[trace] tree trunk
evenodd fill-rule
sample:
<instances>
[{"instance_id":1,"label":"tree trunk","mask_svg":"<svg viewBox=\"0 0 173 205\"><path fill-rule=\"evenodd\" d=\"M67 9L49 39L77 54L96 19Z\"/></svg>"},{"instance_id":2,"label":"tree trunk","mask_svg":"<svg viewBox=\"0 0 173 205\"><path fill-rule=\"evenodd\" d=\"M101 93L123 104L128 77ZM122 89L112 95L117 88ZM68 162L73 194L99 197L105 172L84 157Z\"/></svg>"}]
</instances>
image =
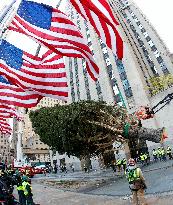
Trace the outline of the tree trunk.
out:
<instances>
[{"instance_id":1,"label":"tree trunk","mask_svg":"<svg viewBox=\"0 0 173 205\"><path fill-rule=\"evenodd\" d=\"M103 154L103 158L105 167L108 168L110 167L113 161L115 161L115 156L114 151L110 151L108 152Z\"/></svg>"},{"instance_id":2,"label":"tree trunk","mask_svg":"<svg viewBox=\"0 0 173 205\"><path fill-rule=\"evenodd\" d=\"M160 143L162 136L164 128L155 129L151 128L146 128L140 127L142 128L138 128L133 130L131 129L129 132L129 139L133 139L131 140L138 138L136 139L142 140L146 140L151 141L156 143Z\"/></svg>"},{"instance_id":3,"label":"tree trunk","mask_svg":"<svg viewBox=\"0 0 173 205\"><path fill-rule=\"evenodd\" d=\"M80 158L82 171L84 171L84 167L86 167L88 171L90 170L91 166L91 161L90 156L81 156Z\"/></svg>"}]
</instances>

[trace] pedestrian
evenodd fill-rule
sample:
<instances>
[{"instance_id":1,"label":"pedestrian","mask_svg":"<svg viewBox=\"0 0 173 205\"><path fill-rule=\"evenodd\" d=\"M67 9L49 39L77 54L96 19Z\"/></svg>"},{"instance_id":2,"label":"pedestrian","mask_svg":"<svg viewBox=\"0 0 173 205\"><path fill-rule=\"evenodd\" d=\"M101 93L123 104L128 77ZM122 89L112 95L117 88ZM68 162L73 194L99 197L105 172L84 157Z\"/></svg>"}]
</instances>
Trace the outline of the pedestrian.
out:
<instances>
[{"instance_id":1,"label":"pedestrian","mask_svg":"<svg viewBox=\"0 0 173 205\"><path fill-rule=\"evenodd\" d=\"M167 149L167 154L170 160L173 159L172 154L172 150L170 146L168 146Z\"/></svg>"},{"instance_id":2,"label":"pedestrian","mask_svg":"<svg viewBox=\"0 0 173 205\"><path fill-rule=\"evenodd\" d=\"M153 157L153 161L156 162L157 162L158 158L157 157L157 152L154 148L152 152Z\"/></svg>"},{"instance_id":3,"label":"pedestrian","mask_svg":"<svg viewBox=\"0 0 173 205\"><path fill-rule=\"evenodd\" d=\"M120 159L118 159L116 164L118 169L118 173L119 172L121 171L121 164L122 164Z\"/></svg>"},{"instance_id":4,"label":"pedestrian","mask_svg":"<svg viewBox=\"0 0 173 205\"><path fill-rule=\"evenodd\" d=\"M25 176L23 176L22 180L23 178L23 180L22 184L25 197L26 201L26 205L34 205L33 198L32 189L31 185L28 181L28 178Z\"/></svg>"},{"instance_id":5,"label":"pedestrian","mask_svg":"<svg viewBox=\"0 0 173 205\"><path fill-rule=\"evenodd\" d=\"M145 154L143 153L141 153L140 158L140 160L143 166L145 165Z\"/></svg>"},{"instance_id":6,"label":"pedestrian","mask_svg":"<svg viewBox=\"0 0 173 205\"><path fill-rule=\"evenodd\" d=\"M161 162L162 160L162 152L160 147L158 147L157 152L158 157Z\"/></svg>"},{"instance_id":7,"label":"pedestrian","mask_svg":"<svg viewBox=\"0 0 173 205\"><path fill-rule=\"evenodd\" d=\"M85 174L87 171L88 170L86 165L84 163L84 168Z\"/></svg>"},{"instance_id":8,"label":"pedestrian","mask_svg":"<svg viewBox=\"0 0 173 205\"><path fill-rule=\"evenodd\" d=\"M166 161L166 156L164 148L162 146L161 151L161 156L163 161Z\"/></svg>"},{"instance_id":9,"label":"pedestrian","mask_svg":"<svg viewBox=\"0 0 173 205\"><path fill-rule=\"evenodd\" d=\"M133 196L132 200L132 204L135 205L147 205L144 195L145 193L146 185L145 180L142 173L141 169L136 166L136 163L134 159L130 158L128 161L128 165L126 171L126 176L128 180L129 184L129 187L132 192L132 196Z\"/></svg>"},{"instance_id":10,"label":"pedestrian","mask_svg":"<svg viewBox=\"0 0 173 205\"><path fill-rule=\"evenodd\" d=\"M111 164L112 166L113 171L116 172L116 161L114 159Z\"/></svg>"},{"instance_id":11,"label":"pedestrian","mask_svg":"<svg viewBox=\"0 0 173 205\"><path fill-rule=\"evenodd\" d=\"M150 161L150 157L149 153L145 153L145 161L146 165L149 165Z\"/></svg>"},{"instance_id":12,"label":"pedestrian","mask_svg":"<svg viewBox=\"0 0 173 205\"><path fill-rule=\"evenodd\" d=\"M55 163L54 169L54 173L57 174L57 167Z\"/></svg>"},{"instance_id":13,"label":"pedestrian","mask_svg":"<svg viewBox=\"0 0 173 205\"><path fill-rule=\"evenodd\" d=\"M19 199L19 203L22 205L26 205L26 200L23 187L22 182L22 177L19 175L18 174L16 178L17 184L17 188Z\"/></svg>"},{"instance_id":14,"label":"pedestrian","mask_svg":"<svg viewBox=\"0 0 173 205\"><path fill-rule=\"evenodd\" d=\"M126 158L123 158L121 161L121 163L123 167L124 172L125 172L127 163Z\"/></svg>"}]
</instances>

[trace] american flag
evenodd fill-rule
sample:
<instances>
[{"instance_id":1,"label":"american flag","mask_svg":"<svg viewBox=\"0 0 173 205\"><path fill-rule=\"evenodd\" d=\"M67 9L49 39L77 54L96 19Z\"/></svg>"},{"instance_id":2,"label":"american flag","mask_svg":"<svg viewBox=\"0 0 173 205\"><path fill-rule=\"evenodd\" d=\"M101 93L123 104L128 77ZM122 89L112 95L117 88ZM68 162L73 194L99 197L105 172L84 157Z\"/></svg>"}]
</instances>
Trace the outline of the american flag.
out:
<instances>
[{"instance_id":1,"label":"american flag","mask_svg":"<svg viewBox=\"0 0 173 205\"><path fill-rule=\"evenodd\" d=\"M8 122L7 124L7 121L1 118L0 119L0 132L4 134L11 134L12 132L11 126L10 126Z\"/></svg>"},{"instance_id":2,"label":"american flag","mask_svg":"<svg viewBox=\"0 0 173 205\"><path fill-rule=\"evenodd\" d=\"M21 120L21 118L18 113L17 109L14 107L16 106L5 104L0 103L0 118L5 118L3 119L7 118L11 118L14 117L18 120Z\"/></svg>"},{"instance_id":3,"label":"american flag","mask_svg":"<svg viewBox=\"0 0 173 205\"><path fill-rule=\"evenodd\" d=\"M50 97L60 100L67 101L68 93L68 88L67 79L64 62L62 56L57 56L57 54L55 59L52 59L52 56L48 53L44 54L42 59L37 59L32 55L25 52L6 41L2 40L0 47L0 74L4 75L9 81L25 90L33 90L38 94L43 96ZM32 64L37 61L37 65ZM52 62L48 62L50 58Z\"/></svg>"},{"instance_id":4,"label":"american flag","mask_svg":"<svg viewBox=\"0 0 173 205\"><path fill-rule=\"evenodd\" d=\"M101 38L104 43L106 43L109 48L116 54L119 59L123 59L123 42L121 37L118 31L117 30L117 25L119 25L112 12L110 6L107 1L108 0L69 0L71 4L72 4L79 14L81 14L83 18L85 18L94 28L99 37Z\"/></svg>"},{"instance_id":5,"label":"american flag","mask_svg":"<svg viewBox=\"0 0 173 205\"><path fill-rule=\"evenodd\" d=\"M43 97L39 95L32 91L26 91L21 88L18 87L14 85L11 85L6 79L1 76L0 77L0 103L17 106L20 107L28 108L35 107L39 102L42 98Z\"/></svg>"},{"instance_id":6,"label":"american flag","mask_svg":"<svg viewBox=\"0 0 173 205\"><path fill-rule=\"evenodd\" d=\"M92 79L96 80L98 76L99 69L95 62L90 49L88 46L86 41L82 35L78 30L77 26L63 13L57 9L55 9L46 5L30 1L22 1L9 29L15 31L25 34L34 39L39 43L44 45L54 52L63 56L78 58L85 58L87 65L87 70Z\"/></svg>"}]
</instances>

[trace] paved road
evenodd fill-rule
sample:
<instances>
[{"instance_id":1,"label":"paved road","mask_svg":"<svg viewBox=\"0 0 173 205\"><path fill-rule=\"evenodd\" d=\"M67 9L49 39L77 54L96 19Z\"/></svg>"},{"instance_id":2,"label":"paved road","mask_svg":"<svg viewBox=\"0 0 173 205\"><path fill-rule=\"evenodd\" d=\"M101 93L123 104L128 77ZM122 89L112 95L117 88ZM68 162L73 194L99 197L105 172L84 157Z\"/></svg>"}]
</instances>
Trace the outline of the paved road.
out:
<instances>
[{"instance_id":1,"label":"paved road","mask_svg":"<svg viewBox=\"0 0 173 205\"><path fill-rule=\"evenodd\" d=\"M125 178L119 178L110 170L105 172L101 171L94 172L87 174L81 172L69 173L65 175L60 174L56 176L52 175L46 177L44 176L38 176L32 180L33 191L34 195L34 199L36 203L40 203L40 205L98 205L130 205L130 192L128 188L128 184ZM148 187L147 194L147 199L148 205L173 205L173 173L172 160L167 162L162 162L157 164L153 164L143 169L145 178L146 178ZM77 180L85 179L83 180L106 179L114 178L114 180L104 185L105 186L101 185L101 187L93 187L89 190L84 190L83 193L72 192L64 191L51 187L43 185L39 185L37 182L38 179L49 179L59 180L62 179L69 180L73 179ZM163 168L167 166L169 168ZM160 192L165 192L161 194Z\"/></svg>"},{"instance_id":2,"label":"paved road","mask_svg":"<svg viewBox=\"0 0 173 205\"><path fill-rule=\"evenodd\" d=\"M154 164L152 165L143 169L144 176L146 179L147 186L148 188L146 192L148 194L152 194L166 192L173 191L173 169L172 164L169 163L171 162L162 162L164 163ZM86 193L92 194L101 195L119 196L126 195L130 195L130 190L129 190L127 181L124 176L123 178L119 178L114 180L109 184L108 184L105 186L92 190ZM164 168L164 166L169 166L171 167ZM154 171L149 171L149 170L153 170Z\"/></svg>"},{"instance_id":3,"label":"paved road","mask_svg":"<svg viewBox=\"0 0 173 205\"><path fill-rule=\"evenodd\" d=\"M130 200L131 199L122 197L102 196L98 196L85 194L63 191L45 186L32 183L33 188L34 198L35 203L39 203L41 205L131 205ZM173 205L173 193L170 194L172 195L164 196L148 196L147 199L148 205Z\"/></svg>"},{"instance_id":4,"label":"paved road","mask_svg":"<svg viewBox=\"0 0 173 205\"><path fill-rule=\"evenodd\" d=\"M97 171L89 173L78 172L72 173L63 174L51 175L46 177L38 176L34 179L33 180L43 179L60 180L99 180L104 179L108 181L105 185L101 184L100 187L91 187L91 189L87 189L82 191L84 193L99 195L119 196L130 195L130 190L129 190L127 181L123 175L121 179L119 176L117 178L117 173L113 173L111 169L106 171ZM147 194L152 194L166 192L173 191L173 161L167 161L165 162L161 162L149 165L149 166L142 168L143 170L144 176L145 176L148 188L147 190Z\"/></svg>"}]
</instances>

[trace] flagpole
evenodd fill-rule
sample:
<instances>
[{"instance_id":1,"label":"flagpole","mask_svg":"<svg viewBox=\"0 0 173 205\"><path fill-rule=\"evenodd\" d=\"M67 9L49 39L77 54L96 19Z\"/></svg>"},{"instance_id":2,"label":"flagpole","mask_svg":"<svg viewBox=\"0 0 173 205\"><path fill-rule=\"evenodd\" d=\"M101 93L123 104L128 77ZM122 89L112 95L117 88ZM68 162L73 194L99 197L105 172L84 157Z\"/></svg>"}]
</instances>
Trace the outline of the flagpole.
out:
<instances>
[{"instance_id":1,"label":"flagpole","mask_svg":"<svg viewBox=\"0 0 173 205\"><path fill-rule=\"evenodd\" d=\"M60 6L62 2L62 0L59 0L59 2L56 7L58 9Z\"/></svg>"},{"instance_id":2,"label":"flagpole","mask_svg":"<svg viewBox=\"0 0 173 205\"><path fill-rule=\"evenodd\" d=\"M2 23L2 22L5 18L8 13L12 7L16 2L16 0L13 0L10 5L6 7L0 17L0 23Z\"/></svg>"},{"instance_id":3,"label":"flagpole","mask_svg":"<svg viewBox=\"0 0 173 205\"><path fill-rule=\"evenodd\" d=\"M1 40L4 34L7 29L7 22L9 19L8 17L5 21L6 16L10 15L9 14L11 15L13 11L12 9L13 7L17 2L17 0L13 0L8 6L6 6L0 17L0 40ZM14 10L15 12L15 9Z\"/></svg>"}]
</instances>

